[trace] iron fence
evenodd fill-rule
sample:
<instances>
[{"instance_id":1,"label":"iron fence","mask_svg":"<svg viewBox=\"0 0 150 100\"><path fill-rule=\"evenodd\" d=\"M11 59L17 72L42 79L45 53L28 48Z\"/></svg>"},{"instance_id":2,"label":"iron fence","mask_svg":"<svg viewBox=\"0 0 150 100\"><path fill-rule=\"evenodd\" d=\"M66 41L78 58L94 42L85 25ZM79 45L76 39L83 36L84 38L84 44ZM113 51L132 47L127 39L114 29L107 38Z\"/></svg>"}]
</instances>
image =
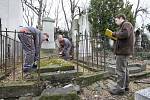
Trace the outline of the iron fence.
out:
<instances>
[{"instance_id":1,"label":"iron fence","mask_svg":"<svg viewBox=\"0 0 150 100\"><path fill-rule=\"evenodd\" d=\"M99 36L83 35L76 35L76 42L75 46L76 45L75 49L76 53L75 55L76 55L75 59L77 60L77 69L81 62L83 66L87 65L88 67L88 68L99 71L101 70L105 70L106 68L105 69L106 63L106 59L109 55L109 52L107 52L111 50L106 48L108 48L107 45L106 40L103 36Z\"/></svg>"},{"instance_id":2,"label":"iron fence","mask_svg":"<svg viewBox=\"0 0 150 100\"><path fill-rule=\"evenodd\" d=\"M17 40L17 36L16 38L17 32L15 31L8 31L7 29L4 31L0 31L0 75L7 75L11 73L13 77L14 80L15 78L15 71L19 65L20 68L21 67L23 62L23 52L21 43L18 41Z\"/></svg>"},{"instance_id":3,"label":"iron fence","mask_svg":"<svg viewBox=\"0 0 150 100\"><path fill-rule=\"evenodd\" d=\"M87 68L92 69L97 71L101 71L101 70L105 71L107 66L111 66L116 64L115 57L115 56L113 52L113 46L112 46L109 44L109 40L105 37L101 35L97 36L87 35L83 35L79 34L81 35L76 35L75 52L75 57L74 57L77 62L77 70L79 66L87 66ZM137 50L135 47L134 53L132 57L130 57L129 63L135 63L140 62L145 60L149 60L150 57L149 48L145 48L141 47L143 49Z\"/></svg>"}]
</instances>

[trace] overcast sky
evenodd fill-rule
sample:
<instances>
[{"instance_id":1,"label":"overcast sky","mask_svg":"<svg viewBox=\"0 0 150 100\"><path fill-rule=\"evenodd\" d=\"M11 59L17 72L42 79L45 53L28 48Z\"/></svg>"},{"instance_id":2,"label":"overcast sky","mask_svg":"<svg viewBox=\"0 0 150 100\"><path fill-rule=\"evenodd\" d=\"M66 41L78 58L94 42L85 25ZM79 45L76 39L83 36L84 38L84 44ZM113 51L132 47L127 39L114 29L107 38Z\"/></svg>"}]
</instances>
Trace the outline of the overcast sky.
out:
<instances>
[{"instance_id":1,"label":"overcast sky","mask_svg":"<svg viewBox=\"0 0 150 100\"><path fill-rule=\"evenodd\" d=\"M149 23L150 23L150 15L146 15L142 13L140 13L139 17L138 15L136 22L137 20L136 27L140 27L143 23L145 25ZM148 11L150 11L150 2L149 4L150 0L141 0L140 5L140 6L144 8L148 8ZM133 3L133 10L135 10L137 5L137 1L139 0L129 0L132 5ZM140 16L141 14L143 17L143 18Z\"/></svg>"},{"instance_id":2,"label":"overcast sky","mask_svg":"<svg viewBox=\"0 0 150 100\"><path fill-rule=\"evenodd\" d=\"M150 23L150 15L147 16L142 13L140 13L143 17L143 18L139 15L137 18L137 22L136 27L141 27L142 23L143 24L147 25L145 24ZM83 8L90 6L89 5L89 1L91 0L79 0L79 6ZM150 8L150 2L149 4L150 1L148 0L141 0L140 5L141 7L146 8ZM64 1L65 9L67 14L70 14L69 11L68 7L69 9L69 0L62 0ZM133 11L135 11L137 5L137 1L139 0L129 0L132 5L133 3ZM59 23L60 27L64 28L65 27L67 26L64 26L64 22L65 24L64 20L64 16L63 16L61 17L60 18L60 22ZM53 8L54 6L57 7L54 5L57 5L59 0L54 0ZM55 19L54 13L51 15L51 18ZM61 10L60 12L60 15L63 15L63 12ZM69 16L71 15L67 15L69 21ZM61 7L61 3L60 6L60 10L62 9ZM52 11L53 13L54 11L55 10ZM127 0L123 0L125 1ZM150 12L150 9L149 10Z\"/></svg>"},{"instance_id":3,"label":"overcast sky","mask_svg":"<svg viewBox=\"0 0 150 100\"><path fill-rule=\"evenodd\" d=\"M60 4L58 3L60 2L57 2L62 0L53 0L53 5L52 3L51 10L51 12L49 16L50 18L55 19L55 9L57 6L59 4L59 19L59 24L58 22L59 27L63 29L64 28L66 28L65 19L64 21L65 17L64 19L64 14L62 10L61 3ZM146 15L145 15L141 13L139 13L144 17L142 17L139 15L137 18L136 28L137 27L141 27L142 23L143 24L147 25L145 24L150 23L150 16L149 14L147 18ZM64 6L67 16L67 18L70 22L70 9L69 11L70 6L69 1L71 0L63 0L64 4ZM88 7L90 2L90 0L79 0L79 2L78 6L82 8L83 9ZM141 0L140 5L141 7L146 8L150 8L150 3L149 3L150 1L148 0ZM133 11L135 11L137 5L137 1L139 0L129 0L132 5L133 3ZM52 1L52 0L47 0L50 2ZM127 0L123 0L125 1ZM150 12L150 9L149 10Z\"/></svg>"},{"instance_id":4,"label":"overcast sky","mask_svg":"<svg viewBox=\"0 0 150 100\"><path fill-rule=\"evenodd\" d=\"M58 5L59 4L59 19L59 23L58 23L60 28L66 28L66 24L64 23L66 23L64 19L65 19L64 14L62 10L61 2L60 5L59 2L59 0L53 0L53 3L50 16L52 19L55 19L55 9L57 6L55 5ZM66 12L68 21L70 21L70 20L71 14L70 16L71 12L70 14L70 8L69 10L70 6L70 0L63 0L64 4L64 8ZM91 0L79 0L79 2L78 2L78 6L82 9L84 9L88 7L90 2L89 1ZM78 1L78 0L75 0L77 1Z\"/></svg>"}]
</instances>

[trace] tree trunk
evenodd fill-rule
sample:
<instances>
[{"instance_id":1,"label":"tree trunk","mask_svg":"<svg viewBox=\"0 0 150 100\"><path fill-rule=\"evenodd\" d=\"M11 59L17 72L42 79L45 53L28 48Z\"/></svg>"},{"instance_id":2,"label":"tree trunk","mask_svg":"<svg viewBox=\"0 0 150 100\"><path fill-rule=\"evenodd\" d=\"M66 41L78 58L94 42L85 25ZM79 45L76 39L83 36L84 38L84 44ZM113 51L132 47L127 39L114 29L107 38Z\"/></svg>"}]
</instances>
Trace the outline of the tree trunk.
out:
<instances>
[{"instance_id":1,"label":"tree trunk","mask_svg":"<svg viewBox=\"0 0 150 100\"><path fill-rule=\"evenodd\" d=\"M38 19L38 29L41 30L42 30L42 26L41 21L42 23L42 17L41 19L42 15L42 8L43 0L39 0L39 6Z\"/></svg>"}]
</instances>

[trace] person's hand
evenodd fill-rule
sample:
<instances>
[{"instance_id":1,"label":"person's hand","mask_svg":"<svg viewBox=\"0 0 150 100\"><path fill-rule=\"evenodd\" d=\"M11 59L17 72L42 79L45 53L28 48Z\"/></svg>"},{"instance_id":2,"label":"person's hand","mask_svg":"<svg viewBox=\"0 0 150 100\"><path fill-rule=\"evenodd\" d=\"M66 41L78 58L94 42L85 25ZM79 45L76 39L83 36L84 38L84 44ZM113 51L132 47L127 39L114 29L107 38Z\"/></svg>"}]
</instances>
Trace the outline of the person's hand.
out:
<instances>
[{"instance_id":1,"label":"person's hand","mask_svg":"<svg viewBox=\"0 0 150 100\"><path fill-rule=\"evenodd\" d=\"M106 28L105 34L106 36L111 37L113 32L111 30L107 29Z\"/></svg>"},{"instance_id":2,"label":"person's hand","mask_svg":"<svg viewBox=\"0 0 150 100\"><path fill-rule=\"evenodd\" d=\"M35 61L32 66L32 68L37 69L37 61Z\"/></svg>"},{"instance_id":3,"label":"person's hand","mask_svg":"<svg viewBox=\"0 0 150 100\"><path fill-rule=\"evenodd\" d=\"M106 28L105 35L106 36L110 38L110 39L117 40L117 38L112 35L114 34L111 30L107 29Z\"/></svg>"},{"instance_id":4,"label":"person's hand","mask_svg":"<svg viewBox=\"0 0 150 100\"><path fill-rule=\"evenodd\" d=\"M59 55L62 55L62 52L60 52Z\"/></svg>"}]
</instances>

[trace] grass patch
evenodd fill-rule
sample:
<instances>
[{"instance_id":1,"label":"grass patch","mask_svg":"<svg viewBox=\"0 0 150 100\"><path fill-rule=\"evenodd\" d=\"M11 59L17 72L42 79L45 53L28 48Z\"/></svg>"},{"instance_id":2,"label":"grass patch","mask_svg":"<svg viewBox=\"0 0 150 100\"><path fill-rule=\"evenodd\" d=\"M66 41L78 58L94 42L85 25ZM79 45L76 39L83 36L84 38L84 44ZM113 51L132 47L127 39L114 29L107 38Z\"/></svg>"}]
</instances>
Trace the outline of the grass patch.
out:
<instances>
[{"instance_id":1,"label":"grass patch","mask_svg":"<svg viewBox=\"0 0 150 100\"><path fill-rule=\"evenodd\" d=\"M49 65L53 65L66 66L72 66L73 64L69 62L62 59L58 59L52 58L54 59L41 60L40 65L42 67L48 66Z\"/></svg>"},{"instance_id":2,"label":"grass patch","mask_svg":"<svg viewBox=\"0 0 150 100\"><path fill-rule=\"evenodd\" d=\"M71 94L61 95L55 95L47 96L43 96L38 100L80 100L79 96L75 93L69 93Z\"/></svg>"}]
</instances>

